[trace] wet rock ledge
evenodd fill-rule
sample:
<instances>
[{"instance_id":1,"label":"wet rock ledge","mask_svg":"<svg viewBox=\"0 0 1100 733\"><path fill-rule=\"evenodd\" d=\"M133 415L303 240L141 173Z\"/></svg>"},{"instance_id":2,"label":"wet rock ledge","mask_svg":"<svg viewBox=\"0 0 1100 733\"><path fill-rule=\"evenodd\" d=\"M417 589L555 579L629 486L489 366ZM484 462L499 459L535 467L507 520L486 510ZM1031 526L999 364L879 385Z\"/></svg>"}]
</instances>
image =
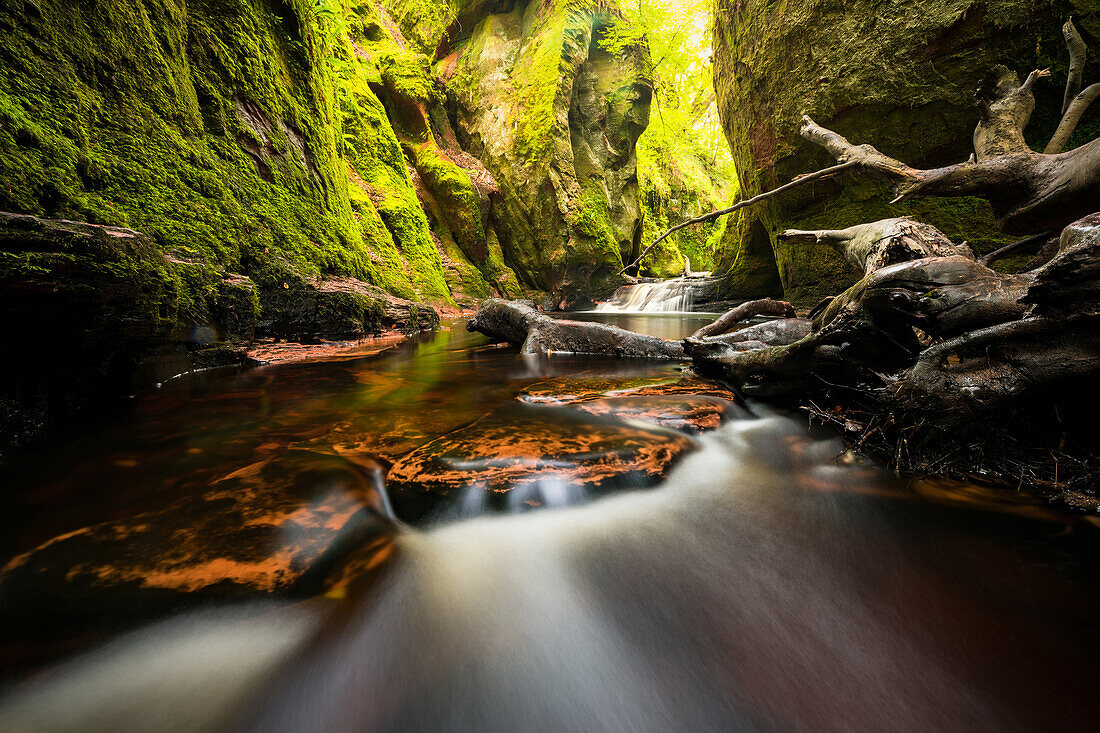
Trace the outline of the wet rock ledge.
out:
<instances>
[{"instance_id":1,"label":"wet rock ledge","mask_svg":"<svg viewBox=\"0 0 1100 733\"><path fill-rule=\"evenodd\" d=\"M177 374L201 368L245 363L247 344L257 337L305 342L359 338L389 329L420 330L435 328L440 317L432 307L392 296L371 284L349 278L310 278L288 267L270 270L256 279L202 262L164 254L153 239L135 230L0 212L0 300L5 358L0 360L0 453L66 426L82 412L145 389Z\"/></svg>"}]
</instances>

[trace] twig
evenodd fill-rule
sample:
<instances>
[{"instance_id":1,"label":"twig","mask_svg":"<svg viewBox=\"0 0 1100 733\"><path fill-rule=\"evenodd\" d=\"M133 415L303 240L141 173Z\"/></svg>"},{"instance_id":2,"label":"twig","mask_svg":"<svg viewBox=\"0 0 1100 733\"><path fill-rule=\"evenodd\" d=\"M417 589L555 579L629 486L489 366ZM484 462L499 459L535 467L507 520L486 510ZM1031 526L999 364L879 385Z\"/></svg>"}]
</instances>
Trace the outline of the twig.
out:
<instances>
[{"instance_id":1,"label":"twig","mask_svg":"<svg viewBox=\"0 0 1100 733\"><path fill-rule=\"evenodd\" d=\"M621 275L638 264L654 247L673 233L688 226L713 220L776 195L791 188L816 179L842 171L860 164L860 161L853 160L836 165L797 177L790 182L777 188L740 202L730 207L705 214L683 222L671 228L649 245L631 264L624 267L617 273Z\"/></svg>"}]
</instances>

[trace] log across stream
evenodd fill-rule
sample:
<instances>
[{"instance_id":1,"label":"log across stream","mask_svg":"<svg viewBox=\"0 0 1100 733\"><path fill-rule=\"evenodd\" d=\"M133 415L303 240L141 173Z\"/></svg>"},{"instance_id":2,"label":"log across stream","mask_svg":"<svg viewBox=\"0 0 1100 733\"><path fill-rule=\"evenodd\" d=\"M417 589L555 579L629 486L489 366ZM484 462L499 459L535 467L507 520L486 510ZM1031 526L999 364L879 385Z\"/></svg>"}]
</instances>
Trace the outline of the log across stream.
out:
<instances>
[{"instance_id":1,"label":"log across stream","mask_svg":"<svg viewBox=\"0 0 1100 733\"><path fill-rule=\"evenodd\" d=\"M902 480L851 453L830 433L808 429L805 418L742 402L723 385L689 373L687 360L524 354L455 325L382 354L195 376L136 400L128 415L3 467L0 599L0 729L89 731L302 730L652 731L683 730L1083 730L1099 715L1100 643L1094 622L1100 615L1100 536L1095 525L1022 492L1003 494L973 484ZM683 317L673 338L686 337L713 318ZM668 335L670 319L657 317L652 332Z\"/></svg>"}]
</instances>

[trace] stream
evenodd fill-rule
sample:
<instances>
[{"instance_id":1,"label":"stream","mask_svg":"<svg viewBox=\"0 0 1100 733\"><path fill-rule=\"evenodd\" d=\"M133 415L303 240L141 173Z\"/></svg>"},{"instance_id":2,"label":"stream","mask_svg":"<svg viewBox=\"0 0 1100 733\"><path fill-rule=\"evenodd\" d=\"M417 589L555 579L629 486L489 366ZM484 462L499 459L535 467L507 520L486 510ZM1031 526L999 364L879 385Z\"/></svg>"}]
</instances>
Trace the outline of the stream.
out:
<instances>
[{"instance_id":1,"label":"stream","mask_svg":"<svg viewBox=\"0 0 1100 733\"><path fill-rule=\"evenodd\" d=\"M649 425L642 411L624 417L583 410L559 397L597 389L613 395L681 380L680 363L523 355L465 331L460 321L372 357L348 353L318 361L188 375L133 400L126 413L0 467L0 565L39 547L70 583L114 544L66 545L85 526L144 528L160 518L192 517L213 486L271 476L304 492L350 480L372 497L372 523L355 541L387 543L364 576L320 593L248 593L246 572L188 606L176 596L144 594L146 582L116 583L116 591L57 591L52 567L38 586L0 585L0 730L9 731L670 731L882 731L1091 730L1100 715L1100 536L1093 520L1055 510L1026 493L944 481L900 479L846 450L830 433L809 428L804 417L754 405L726 406L720 426L699 433ZM620 482L570 482L573 464L530 451L626 429L625 445L689 446L658 481L635 473ZM490 490L501 465L467 460L461 470L485 477L427 499L394 478L431 446L461 433L475 446L537 468L533 479L499 495ZM607 313L583 315L666 338L682 337L712 319L707 315ZM90 575L113 581L133 553ZM200 540L231 535L212 529L197 531ZM453 480L457 458L437 485Z\"/></svg>"}]
</instances>

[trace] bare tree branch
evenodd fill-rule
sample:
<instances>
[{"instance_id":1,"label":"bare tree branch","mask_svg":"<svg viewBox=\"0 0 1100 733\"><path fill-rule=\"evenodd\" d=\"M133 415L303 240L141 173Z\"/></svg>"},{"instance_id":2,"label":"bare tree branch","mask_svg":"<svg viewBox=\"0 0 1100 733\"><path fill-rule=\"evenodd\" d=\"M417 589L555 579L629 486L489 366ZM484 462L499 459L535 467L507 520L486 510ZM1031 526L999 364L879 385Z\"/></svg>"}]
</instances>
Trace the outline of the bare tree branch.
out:
<instances>
[{"instance_id":1,"label":"bare tree branch","mask_svg":"<svg viewBox=\"0 0 1100 733\"><path fill-rule=\"evenodd\" d=\"M857 165L857 162L844 162L836 165L797 177L790 182L777 188L746 200L737 203L730 207L705 214L683 222L669 229L648 246L632 263L623 267L617 274L622 274L639 264L644 257L659 243L675 232L688 226L713 220L730 213L754 204L797 186L847 169Z\"/></svg>"},{"instance_id":2,"label":"bare tree branch","mask_svg":"<svg viewBox=\"0 0 1100 733\"><path fill-rule=\"evenodd\" d=\"M1089 86L1071 101L1054 135L1044 150L1045 154L1059 154L1065 146L1087 108L1100 94L1100 83Z\"/></svg>"},{"instance_id":3,"label":"bare tree branch","mask_svg":"<svg viewBox=\"0 0 1100 733\"><path fill-rule=\"evenodd\" d=\"M1062 114L1064 117L1081 88L1083 71L1087 55L1087 47L1081 36L1070 17L1063 27L1063 33L1070 56L1070 61L1063 103Z\"/></svg>"}]
</instances>

